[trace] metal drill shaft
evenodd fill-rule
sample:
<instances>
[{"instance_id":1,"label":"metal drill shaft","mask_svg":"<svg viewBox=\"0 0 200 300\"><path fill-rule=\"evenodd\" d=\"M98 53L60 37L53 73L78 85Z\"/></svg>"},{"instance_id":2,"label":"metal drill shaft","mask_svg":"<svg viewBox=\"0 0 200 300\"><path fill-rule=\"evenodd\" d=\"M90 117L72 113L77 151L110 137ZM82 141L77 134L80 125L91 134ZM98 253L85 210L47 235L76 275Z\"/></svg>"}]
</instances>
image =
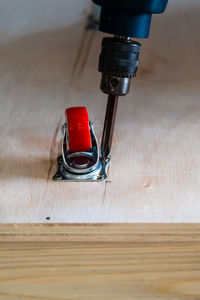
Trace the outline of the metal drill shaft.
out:
<instances>
[{"instance_id":1,"label":"metal drill shaft","mask_svg":"<svg viewBox=\"0 0 200 300\"><path fill-rule=\"evenodd\" d=\"M109 156L111 151L112 141L114 129L115 122L117 109L118 101L118 96L113 95L109 95L108 98L106 112L104 124L103 135L102 134L101 152L102 156L104 159L108 157Z\"/></svg>"}]
</instances>

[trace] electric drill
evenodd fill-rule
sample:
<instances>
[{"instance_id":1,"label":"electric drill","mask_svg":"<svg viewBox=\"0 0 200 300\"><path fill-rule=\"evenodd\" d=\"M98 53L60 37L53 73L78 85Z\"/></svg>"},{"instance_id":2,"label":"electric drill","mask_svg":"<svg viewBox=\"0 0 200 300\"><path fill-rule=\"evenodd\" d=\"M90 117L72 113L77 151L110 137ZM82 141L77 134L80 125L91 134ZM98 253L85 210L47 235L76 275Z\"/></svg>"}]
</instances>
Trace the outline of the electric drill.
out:
<instances>
[{"instance_id":1,"label":"electric drill","mask_svg":"<svg viewBox=\"0 0 200 300\"><path fill-rule=\"evenodd\" d=\"M104 93L108 94L108 98L102 139L101 150L102 158L107 159L110 154L118 100L118 96L126 95L129 91L131 78L136 76L138 65L139 54L141 47L140 43L132 40L131 37L140 38L148 38L150 29L152 14L159 14L164 12L167 5L168 0L91 0L96 4L101 6L101 10L99 26L99 30L107 33L114 34L113 38L107 37L102 40L102 48L99 59L99 65L98 69L102 73L101 84L100 88Z\"/></svg>"},{"instance_id":2,"label":"electric drill","mask_svg":"<svg viewBox=\"0 0 200 300\"><path fill-rule=\"evenodd\" d=\"M99 30L108 33L114 34L114 37L108 37L103 39L102 44L102 48L99 59L99 70L102 74L101 83L101 90L108 95L108 99L101 145L101 157L99 153L98 143L94 132L93 123L89 121L86 107L74 107L66 109L66 122L62 127L63 134L62 153L58 158L58 169L53 179L57 181L101 181L106 180L107 176L106 170L110 160L110 156L114 126L117 108L118 97L125 95L129 92L131 78L136 76L141 45L137 42L132 40L131 37L142 38L148 38L152 14L164 12L167 4L167 0L91 0L95 3L101 6L101 13L99 26Z\"/></svg>"}]
</instances>

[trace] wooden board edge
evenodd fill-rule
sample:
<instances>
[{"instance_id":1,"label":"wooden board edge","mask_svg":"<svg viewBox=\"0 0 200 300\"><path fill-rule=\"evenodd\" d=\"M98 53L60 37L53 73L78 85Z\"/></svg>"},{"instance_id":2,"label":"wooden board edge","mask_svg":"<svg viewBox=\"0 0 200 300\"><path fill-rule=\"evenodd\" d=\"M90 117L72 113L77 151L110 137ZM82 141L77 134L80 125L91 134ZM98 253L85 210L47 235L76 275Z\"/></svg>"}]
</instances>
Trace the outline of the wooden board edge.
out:
<instances>
[{"instance_id":1,"label":"wooden board edge","mask_svg":"<svg viewBox=\"0 0 200 300\"><path fill-rule=\"evenodd\" d=\"M45 241L50 242L54 241L83 242L132 242L136 243L163 242L200 242L200 224L185 224L150 224L146 223L116 224L110 224L0 224L0 241Z\"/></svg>"}]
</instances>

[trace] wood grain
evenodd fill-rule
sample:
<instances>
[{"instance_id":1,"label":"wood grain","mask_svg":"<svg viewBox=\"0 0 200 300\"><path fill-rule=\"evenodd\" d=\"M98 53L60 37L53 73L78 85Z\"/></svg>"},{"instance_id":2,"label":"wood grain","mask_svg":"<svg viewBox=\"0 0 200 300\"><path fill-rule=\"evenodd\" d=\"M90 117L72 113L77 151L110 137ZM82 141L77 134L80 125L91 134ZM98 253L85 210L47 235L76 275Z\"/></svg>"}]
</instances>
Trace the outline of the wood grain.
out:
<instances>
[{"instance_id":1,"label":"wood grain","mask_svg":"<svg viewBox=\"0 0 200 300\"><path fill-rule=\"evenodd\" d=\"M199 176L200 172L200 103L199 99L200 87L199 58L200 46L198 35L200 1L172 0L165 15L153 17L150 39L143 41L138 77L133 80L130 94L120 100L113 143L112 160L109 171L109 180L104 183L69 183L63 184L55 183L51 179L56 170L56 158L60 151L61 132L59 127L64 120L65 107L82 105L87 106L90 118L94 123L96 134L100 143L106 104L106 96L99 91L100 75L97 70L102 32L85 32L86 15L83 10L89 10L88 1L54 1L16 0L14 9L12 1L0 0L0 9L2 13L0 20L0 196L0 223L103 223L114 222L199 222L200 208L199 196L200 192ZM65 21L63 10L67 16Z\"/></svg>"},{"instance_id":2,"label":"wood grain","mask_svg":"<svg viewBox=\"0 0 200 300\"><path fill-rule=\"evenodd\" d=\"M178 242L200 242L200 224L141 224L136 223L132 224L60 224L10 224L0 225L0 241L49 241L84 242L116 242L118 241L138 242L142 239L143 242Z\"/></svg>"},{"instance_id":3,"label":"wood grain","mask_svg":"<svg viewBox=\"0 0 200 300\"><path fill-rule=\"evenodd\" d=\"M71 300L134 299L185 300L200 299L200 224L187 224L172 225L155 224L89 225L79 226L81 225L0 225L0 299L10 300L27 299L44 299L48 300L67 299Z\"/></svg>"}]
</instances>

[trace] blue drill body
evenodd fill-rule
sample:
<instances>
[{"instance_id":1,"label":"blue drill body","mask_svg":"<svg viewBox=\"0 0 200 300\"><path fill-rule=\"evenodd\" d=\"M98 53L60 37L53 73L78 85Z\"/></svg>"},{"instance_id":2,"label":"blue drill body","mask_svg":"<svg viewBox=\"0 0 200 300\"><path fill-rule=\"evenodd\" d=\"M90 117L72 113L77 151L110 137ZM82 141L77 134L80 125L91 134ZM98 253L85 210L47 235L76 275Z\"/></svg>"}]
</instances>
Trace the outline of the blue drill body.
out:
<instances>
[{"instance_id":1,"label":"blue drill body","mask_svg":"<svg viewBox=\"0 0 200 300\"><path fill-rule=\"evenodd\" d=\"M148 38L150 29L152 14L159 14L164 12L168 2L168 0L91 0L96 4L101 6L101 12L100 19L99 30L104 32L122 36L140 38Z\"/></svg>"}]
</instances>

